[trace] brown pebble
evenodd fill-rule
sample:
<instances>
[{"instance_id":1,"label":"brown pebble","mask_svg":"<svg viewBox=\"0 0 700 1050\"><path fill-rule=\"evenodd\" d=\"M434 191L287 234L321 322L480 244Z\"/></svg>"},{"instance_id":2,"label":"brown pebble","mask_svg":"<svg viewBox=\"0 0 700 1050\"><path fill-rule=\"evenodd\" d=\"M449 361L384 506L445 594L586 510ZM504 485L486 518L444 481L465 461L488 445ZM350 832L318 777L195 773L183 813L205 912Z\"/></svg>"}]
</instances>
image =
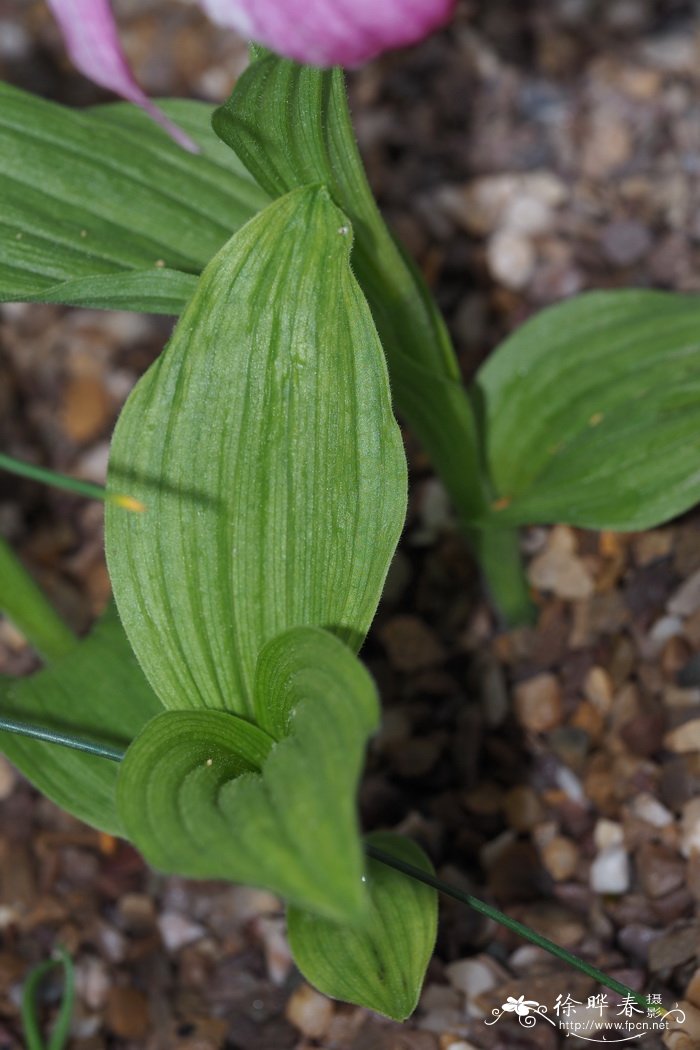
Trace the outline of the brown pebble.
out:
<instances>
[{"instance_id":1,"label":"brown pebble","mask_svg":"<svg viewBox=\"0 0 700 1050\"><path fill-rule=\"evenodd\" d=\"M670 970L689 961L697 956L700 931L695 923L687 923L666 930L650 945L649 956L649 966L651 971L655 973Z\"/></svg>"},{"instance_id":2,"label":"brown pebble","mask_svg":"<svg viewBox=\"0 0 700 1050\"><path fill-rule=\"evenodd\" d=\"M424 776L435 766L446 744L446 735L439 731L422 738L416 737L399 743L385 749L393 769L400 776L410 778Z\"/></svg>"},{"instance_id":3,"label":"brown pebble","mask_svg":"<svg viewBox=\"0 0 700 1050\"><path fill-rule=\"evenodd\" d=\"M695 718L683 723L667 733L664 738L664 746L670 750L679 753L683 753L700 751L700 718Z\"/></svg>"},{"instance_id":4,"label":"brown pebble","mask_svg":"<svg viewBox=\"0 0 700 1050\"><path fill-rule=\"evenodd\" d=\"M700 1008L700 968L697 968L687 985L685 991L685 998L691 1002L695 1006Z\"/></svg>"},{"instance_id":5,"label":"brown pebble","mask_svg":"<svg viewBox=\"0 0 700 1050\"><path fill-rule=\"evenodd\" d=\"M549 739L549 743L552 751L563 763L579 775L583 770L590 743L589 737L585 730L575 726L560 726L553 730Z\"/></svg>"},{"instance_id":6,"label":"brown pebble","mask_svg":"<svg viewBox=\"0 0 700 1050\"><path fill-rule=\"evenodd\" d=\"M147 895L139 893L126 893L119 902L119 912L123 927L129 934L143 935L154 929L156 913L153 900Z\"/></svg>"},{"instance_id":7,"label":"brown pebble","mask_svg":"<svg viewBox=\"0 0 700 1050\"><path fill-rule=\"evenodd\" d=\"M671 1031L664 1036L664 1044L671 1050L696 1050L700 1044L700 1010L690 1000L681 1000L678 1006L684 1017L683 1021L677 1020L677 1016L669 1019L669 1027Z\"/></svg>"},{"instance_id":8,"label":"brown pebble","mask_svg":"<svg viewBox=\"0 0 700 1050\"><path fill-rule=\"evenodd\" d=\"M518 832L525 832L531 829L544 818L544 810L538 796L532 788L526 785L518 785L510 790L505 797L504 804L506 818L509 826Z\"/></svg>"},{"instance_id":9,"label":"brown pebble","mask_svg":"<svg viewBox=\"0 0 700 1050\"><path fill-rule=\"evenodd\" d=\"M646 964L650 944L659 936L659 931L642 923L629 923L620 929L618 935L618 943L629 956L633 959Z\"/></svg>"},{"instance_id":10,"label":"brown pebble","mask_svg":"<svg viewBox=\"0 0 700 1050\"><path fill-rule=\"evenodd\" d=\"M597 742L602 738L605 728L605 720L599 709L597 709L589 700L583 700L577 707L571 719L571 726L584 731L592 742Z\"/></svg>"},{"instance_id":11,"label":"brown pebble","mask_svg":"<svg viewBox=\"0 0 700 1050\"><path fill-rule=\"evenodd\" d=\"M692 575L687 578L668 600L667 607L669 613L682 617L689 617L700 609L700 570L696 570Z\"/></svg>"},{"instance_id":12,"label":"brown pebble","mask_svg":"<svg viewBox=\"0 0 700 1050\"><path fill-rule=\"evenodd\" d=\"M643 567L670 555L673 544L673 531L669 529L655 530L635 535L633 542L636 563Z\"/></svg>"},{"instance_id":13,"label":"brown pebble","mask_svg":"<svg viewBox=\"0 0 700 1050\"><path fill-rule=\"evenodd\" d=\"M582 163L585 174L592 178L606 178L627 162L632 153L633 143L631 131L624 122L601 113L595 115L592 126L584 137Z\"/></svg>"},{"instance_id":14,"label":"brown pebble","mask_svg":"<svg viewBox=\"0 0 700 1050\"><path fill-rule=\"evenodd\" d=\"M694 851L687 860L687 884L689 891L696 902L700 902L700 852Z\"/></svg>"},{"instance_id":15,"label":"brown pebble","mask_svg":"<svg viewBox=\"0 0 700 1050\"><path fill-rule=\"evenodd\" d=\"M610 674L602 667L595 665L587 673L584 681L583 690L585 696L602 715L609 713L613 702L614 688Z\"/></svg>"},{"instance_id":16,"label":"brown pebble","mask_svg":"<svg viewBox=\"0 0 700 1050\"><path fill-rule=\"evenodd\" d=\"M552 673L541 673L517 685L514 694L516 715L522 726L532 732L545 732L554 728L560 723L562 715L562 704L561 689L557 678Z\"/></svg>"},{"instance_id":17,"label":"brown pebble","mask_svg":"<svg viewBox=\"0 0 700 1050\"><path fill-rule=\"evenodd\" d=\"M685 639L679 636L674 636L668 640L664 646L661 656L661 666L664 673L671 680L675 679L678 673L688 662L692 654L690 647Z\"/></svg>"},{"instance_id":18,"label":"brown pebble","mask_svg":"<svg viewBox=\"0 0 700 1050\"><path fill-rule=\"evenodd\" d=\"M618 730L620 738L631 752L636 756L647 757L656 754L660 749L664 730L666 726L666 716L662 707L655 701L643 697L638 709L629 720L620 725Z\"/></svg>"},{"instance_id":19,"label":"brown pebble","mask_svg":"<svg viewBox=\"0 0 700 1050\"><path fill-rule=\"evenodd\" d=\"M392 617L380 631L380 635L392 664L397 670L408 672L421 670L438 664L445 660L445 650L435 634L420 618L409 615Z\"/></svg>"},{"instance_id":20,"label":"brown pebble","mask_svg":"<svg viewBox=\"0 0 700 1050\"><path fill-rule=\"evenodd\" d=\"M579 852L575 844L568 838L558 835L545 845L542 851L542 860L545 867L555 881L562 881L572 877L576 871L579 863Z\"/></svg>"},{"instance_id":21,"label":"brown pebble","mask_svg":"<svg viewBox=\"0 0 700 1050\"><path fill-rule=\"evenodd\" d=\"M15 769L3 755L0 755L0 802L8 799L14 790L18 778Z\"/></svg>"},{"instance_id":22,"label":"brown pebble","mask_svg":"<svg viewBox=\"0 0 700 1050\"><path fill-rule=\"evenodd\" d=\"M637 855L637 868L640 880L646 894L652 898L658 898L670 893L683 884L685 880L685 865L682 858L674 851L659 844L648 843L642 846Z\"/></svg>"},{"instance_id":23,"label":"brown pebble","mask_svg":"<svg viewBox=\"0 0 700 1050\"><path fill-rule=\"evenodd\" d=\"M68 436L76 443L83 444L98 437L109 422L111 411L111 401L108 393L100 379L95 376L83 375L72 378L64 390L61 417L63 427Z\"/></svg>"},{"instance_id":24,"label":"brown pebble","mask_svg":"<svg viewBox=\"0 0 700 1050\"><path fill-rule=\"evenodd\" d=\"M651 237L647 228L639 222L622 220L609 223L603 231L601 239L601 246L606 257L614 266L625 267L637 262L648 252L652 244Z\"/></svg>"},{"instance_id":25,"label":"brown pebble","mask_svg":"<svg viewBox=\"0 0 700 1050\"><path fill-rule=\"evenodd\" d=\"M115 1035L121 1038L139 1040L144 1038L149 1030L150 1024L148 1000L142 992L134 988L126 987L113 987L108 994L105 1016L106 1027Z\"/></svg>"},{"instance_id":26,"label":"brown pebble","mask_svg":"<svg viewBox=\"0 0 700 1050\"><path fill-rule=\"evenodd\" d=\"M546 549L531 562L528 569L528 578L531 584L539 590L548 591L566 600L579 600L589 598L594 591L594 582L585 563L576 553L576 536L572 529L564 526L556 526L550 534Z\"/></svg>"},{"instance_id":27,"label":"brown pebble","mask_svg":"<svg viewBox=\"0 0 700 1050\"><path fill-rule=\"evenodd\" d=\"M294 992L286 1004L285 1015L288 1021L304 1035L312 1039L318 1039L322 1037L330 1025L334 1010L332 1002L307 984L302 984Z\"/></svg>"},{"instance_id":28,"label":"brown pebble","mask_svg":"<svg viewBox=\"0 0 700 1050\"><path fill-rule=\"evenodd\" d=\"M656 917L657 924L664 929L679 920L687 918L691 913L693 902L693 897L690 891L686 886L682 885L664 896L652 901L653 910Z\"/></svg>"},{"instance_id":29,"label":"brown pebble","mask_svg":"<svg viewBox=\"0 0 700 1050\"><path fill-rule=\"evenodd\" d=\"M686 619L683 625L683 635L693 648L700 648L700 610L696 610L690 617Z\"/></svg>"}]
</instances>

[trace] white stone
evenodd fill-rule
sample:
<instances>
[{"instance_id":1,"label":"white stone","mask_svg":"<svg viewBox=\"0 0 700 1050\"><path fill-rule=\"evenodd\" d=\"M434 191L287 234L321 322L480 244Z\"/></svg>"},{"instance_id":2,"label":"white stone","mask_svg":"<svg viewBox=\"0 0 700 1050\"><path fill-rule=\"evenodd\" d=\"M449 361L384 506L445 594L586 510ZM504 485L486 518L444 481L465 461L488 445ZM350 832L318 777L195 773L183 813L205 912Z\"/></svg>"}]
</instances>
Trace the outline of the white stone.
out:
<instances>
[{"instance_id":1,"label":"white stone","mask_svg":"<svg viewBox=\"0 0 700 1050\"><path fill-rule=\"evenodd\" d=\"M260 916L255 921L255 929L259 934L263 943L268 975L275 986L280 987L284 984L292 967L293 962L287 939L285 934L286 924L282 917L272 917Z\"/></svg>"},{"instance_id":2,"label":"white stone","mask_svg":"<svg viewBox=\"0 0 700 1050\"><path fill-rule=\"evenodd\" d=\"M330 1000L307 984L304 984L297 988L287 1003L285 1013L288 1021L304 1035L310 1039L320 1039L329 1027L333 1017L334 1007Z\"/></svg>"},{"instance_id":3,"label":"white stone","mask_svg":"<svg viewBox=\"0 0 700 1050\"><path fill-rule=\"evenodd\" d=\"M549 591L566 600L580 600L590 597L594 590L594 581L585 563L576 553L576 537L572 530L565 526L556 526L549 534L545 549L532 560L528 568L528 578L531 584L539 590Z\"/></svg>"},{"instance_id":4,"label":"white stone","mask_svg":"<svg viewBox=\"0 0 700 1050\"><path fill-rule=\"evenodd\" d=\"M420 525L410 536L411 545L424 546L432 545L438 537L448 531L454 531L455 525L455 519L450 498L442 483L437 479L428 479L421 487L418 513Z\"/></svg>"},{"instance_id":5,"label":"white stone","mask_svg":"<svg viewBox=\"0 0 700 1050\"><path fill-rule=\"evenodd\" d=\"M700 718L695 718L683 723L667 733L664 738L664 745L667 749L676 753L687 753L700 751Z\"/></svg>"},{"instance_id":6,"label":"white stone","mask_svg":"<svg viewBox=\"0 0 700 1050\"><path fill-rule=\"evenodd\" d=\"M509 289L516 291L523 290L528 284L533 274L536 260L534 248L527 238L517 233L507 230L501 230L493 235L489 240L487 248L487 258L489 269L494 279Z\"/></svg>"},{"instance_id":7,"label":"white stone","mask_svg":"<svg viewBox=\"0 0 700 1050\"><path fill-rule=\"evenodd\" d=\"M571 801L583 807L588 807L588 800L585 791L581 782L574 772L568 767L564 765L560 765L555 772L555 778L557 786L564 792Z\"/></svg>"},{"instance_id":8,"label":"white stone","mask_svg":"<svg viewBox=\"0 0 700 1050\"><path fill-rule=\"evenodd\" d=\"M422 1014L420 1025L421 1029L438 1033L449 1031L461 1030L464 1023L464 1016L459 995L451 986L431 984L424 988L420 1001L420 1007Z\"/></svg>"},{"instance_id":9,"label":"white stone","mask_svg":"<svg viewBox=\"0 0 700 1050\"><path fill-rule=\"evenodd\" d=\"M677 616L667 615L656 621L647 635L644 645L644 655L650 659L659 655L668 641L672 638L683 634L683 621Z\"/></svg>"},{"instance_id":10,"label":"white stone","mask_svg":"<svg viewBox=\"0 0 700 1050\"><path fill-rule=\"evenodd\" d=\"M663 827L667 826L673 822L673 814L660 802L652 795L648 793L642 793L634 798L631 808L632 813L638 818L655 827Z\"/></svg>"},{"instance_id":11,"label":"white stone","mask_svg":"<svg viewBox=\"0 0 700 1050\"><path fill-rule=\"evenodd\" d=\"M604 894L622 894L628 891L630 884L629 859L623 846L614 845L602 849L595 858L590 868L590 886L594 892Z\"/></svg>"},{"instance_id":12,"label":"white stone","mask_svg":"<svg viewBox=\"0 0 700 1050\"><path fill-rule=\"evenodd\" d=\"M157 920L162 940L167 950L175 953L185 946L199 940L207 934L204 927L175 912L164 912Z\"/></svg>"},{"instance_id":13,"label":"white stone","mask_svg":"<svg viewBox=\"0 0 700 1050\"><path fill-rule=\"evenodd\" d=\"M606 818L602 818L597 821L594 831L594 841L598 851L611 846L616 846L622 844L624 839L623 827L618 822L612 821Z\"/></svg>"},{"instance_id":14,"label":"white stone","mask_svg":"<svg viewBox=\"0 0 700 1050\"><path fill-rule=\"evenodd\" d=\"M103 1008L106 1002L111 983L111 979L106 965L103 960L95 956L89 956L78 961L75 968L75 982L77 995L90 1010L99 1010Z\"/></svg>"},{"instance_id":15,"label":"white stone","mask_svg":"<svg viewBox=\"0 0 700 1050\"><path fill-rule=\"evenodd\" d=\"M689 617L700 608L700 570L696 570L674 593L667 604L667 609L670 614L679 617Z\"/></svg>"},{"instance_id":16,"label":"white stone","mask_svg":"<svg viewBox=\"0 0 700 1050\"><path fill-rule=\"evenodd\" d=\"M463 994L468 1001L496 987L499 979L493 968L484 960L477 958L466 958L450 964L445 968L445 973L452 987Z\"/></svg>"},{"instance_id":17,"label":"white stone","mask_svg":"<svg viewBox=\"0 0 700 1050\"><path fill-rule=\"evenodd\" d=\"M693 798L683 806L681 821L681 843L680 850L683 856L688 857L694 852L700 852L700 798Z\"/></svg>"},{"instance_id":18,"label":"white stone","mask_svg":"<svg viewBox=\"0 0 700 1050\"><path fill-rule=\"evenodd\" d=\"M547 232L552 226L554 219L553 211L546 202L532 195L523 195L512 200L505 209L502 222L503 227L525 235L534 236Z\"/></svg>"}]
</instances>

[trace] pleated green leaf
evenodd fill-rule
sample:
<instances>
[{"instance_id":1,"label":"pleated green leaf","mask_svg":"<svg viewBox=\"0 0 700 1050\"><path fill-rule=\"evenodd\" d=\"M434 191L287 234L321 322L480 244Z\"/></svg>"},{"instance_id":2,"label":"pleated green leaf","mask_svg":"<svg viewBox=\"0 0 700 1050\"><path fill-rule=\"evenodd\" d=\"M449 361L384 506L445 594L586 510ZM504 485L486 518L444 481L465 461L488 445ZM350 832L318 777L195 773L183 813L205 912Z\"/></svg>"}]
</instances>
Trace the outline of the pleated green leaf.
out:
<instances>
[{"instance_id":1,"label":"pleated green leaf","mask_svg":"<svg viewBox=\"0 0 700 1050\"><path fill-rule=\"evenodd\" d=\"M690 508L700 497L700 298L647 291L595 292L543 311L502 344L477 373L476 396L481 404L488 464L496 492L491 524L558 522L598 529L635 530L650 528Z\"/></svg>"},{"instance_id":2,"label":"pleated green leaf","mask_svg":"<svg viewBox=\"0 0 700 1050\"><path fill-rule=\"evenodd\" d=\"M222 878L265 887L322 915L356 921L366 903L362 883L363 858L355 811L355 795L367 738L378 723L378 702L371 678L353 653L332 635L315 628L297 628L271 641L261 652L255 684L255 708L260 712L262 727L224 711L171 711L150 722L131 746L120 770L118 793L120 814L130 837L154 868L191 877Z\"/></svg>"},{"instance_id":3,"label":"pleated green leaf","mask_svg":"<svg viewBox=\"0 0 700 1050\"><path fill-rule=\"evenodd\" d=\"M308 625L328 628L357 650L373 616L405 515L406 468L399 430L392 416L385 363L371 315L348 264L352 231L323 188L297 190L271 205L236 234L206 270L163 355L134 389L116 427L111 456L110 485L144 502L144 514L126 514L107 507L106 547L116 599L128 636L156 692L167 708L218 708L251 715L253 673L261 646L288 627Z\"/></svg>"},{"instance_id":4,"label":"pleated green leaf","mask_svg":"<svg viewBox=\"0 0 700 1050\"><path fill-rule=\"evenodd\" d=\"M231 151L224 148L210 129L210 107L196 102L166 101L162 106L203 149L199 156L185 152L135 106L119 104L78 111L49 102L5 84L0 84L0 301L34 300L178 314L193 291L194 278L236 229L266 204L267 199Z\"/></svg>"},{"instance_id":5,"label":"pleated green leaf","mask_svg":"<svg viewBox=\"0 0 700 1050\"><path fill-rule=\"evenodd\" d=\"M5 684L0 693L0 705L3 716L111 746L125 749L150 718L163 710L137 664L113 607L107 613L89 636L49 669L12 684ZM68 812L89 824L111 833L119 834L124 831L117 815L115 795L118 767L114 761L6 732L0 732L0 749L38 789Z\"/></svg>"},{"instance_id":6,"label":"pleated green leaf","mask_svg":"<svg viewBox=\"0 0 700 1050\"><path fill-rule=\"evenodd\" d=\"M373 859L367 859L366 886L370 899L370 908L364 923L352 926L331 921L294 906L288 908L288 934L293 956L300 970L313 985L326 995L371 1009L399 1021L405 1020L416 1008L426 970L434 949L437 931L437 893L429 887ZM368 836L368 841L395 857L431 873L433 869L425 853L412 841L393 834L377 832Z\"/></svg>"},{"instance_id":7,"label":"pleated green leaf","mask_svg":"<svg viewBox=\"0 0 700 1050\"><path fill-rule=\"evenodd\" d=\"M261 186L273 197L309 183L324 182L337 205L350 217L355 233L352 266L369 302L387 359L395 404L427 449L463 515L479 510L483 501L475 424L470 404L462 385L459 368L443 318L418 270L389 232L380 214L367 181L349 117L342 70L303 66L255 48L256 59L240 78L229 101L214 112L212 123L217 134L233 149Z\"/></svg>"}]
</instances>

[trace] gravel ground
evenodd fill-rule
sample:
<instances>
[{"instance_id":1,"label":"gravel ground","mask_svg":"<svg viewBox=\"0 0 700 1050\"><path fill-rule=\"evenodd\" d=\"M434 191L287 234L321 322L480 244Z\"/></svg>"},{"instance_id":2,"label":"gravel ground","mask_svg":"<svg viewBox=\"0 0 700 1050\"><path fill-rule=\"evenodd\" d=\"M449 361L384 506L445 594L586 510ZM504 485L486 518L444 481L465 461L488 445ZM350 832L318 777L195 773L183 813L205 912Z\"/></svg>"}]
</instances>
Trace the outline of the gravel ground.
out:
<instances>
[{"instance_id":1,"label":"gravel ground","mask_svg":"<svg viewBox=\"0 0 700 1050\"><path fill-rule=\"evenodd\" d=\"M384 727L372 745L360 800L366 828L391 826L414 836L428 849L441 875L488 900L636 988L685 1005L686 1029L638 1039L634 1045L682 1050L700 1046L700 666L700 517L695 513L656 531L620 536L560 528L529 530L523 538L539 614L536 627L502 634L480 596L473 564L453 526L442 490L409 436L413 489L407 526L364 657L379 683L385 707ZM694 3L642 0L492 0L462 3L453 26L414 51L388 57L351 76L351 91L360 144L383 209L417 260L445 310L467 377L500 339L537 309L587 288L631 286L700 291L700 30ZM438 948L417 1014L403 1027L322 998L305 986L290 962L279 903L264 892L155 876L125 844L88 830L41 799L4 763L0 765L0 1048L19 1049L18 996L26 970L62 942L77 961L78 999L72 1045L77 1050L292 1050L459 1050L583 1045L543 1022L529 1029L506 1017L491 1027L483 1023L508 994L553 1004L558 995L584 1000L601 989L460 906L444 902ZM97 481L104 477L109 435L121 402L168 337L168 320L14 304L0 309L0 448ZM0 526L77 629L86 629L108 600L99 507L0 475ZM118 2L127 45L147 90L221 100L246 61L241 42L208 26L191 3ZM15 83L73 105L104 98L68 68L43 3L0 0L0 74ZM10 625L0 620L0 671L21 675L33 669L32 657ZM45 1016L50 1017L59 987L45 985Z\"/></svg>"}]
</instances>

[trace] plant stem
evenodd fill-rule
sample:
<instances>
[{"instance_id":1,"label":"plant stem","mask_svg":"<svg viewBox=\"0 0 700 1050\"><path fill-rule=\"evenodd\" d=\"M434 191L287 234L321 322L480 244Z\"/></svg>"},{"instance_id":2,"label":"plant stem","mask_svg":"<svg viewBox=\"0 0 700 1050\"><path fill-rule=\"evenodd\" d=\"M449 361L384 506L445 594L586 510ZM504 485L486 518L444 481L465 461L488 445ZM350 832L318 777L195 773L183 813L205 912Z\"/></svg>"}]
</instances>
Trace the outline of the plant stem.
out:
<instances>
[{"instance_id":1,"label":"plant stem","mask_svg":"<svg viewBox=\"0 0 700 1050\"><path fill-rule=\"evenodd\" d=\"M415 372L403 361L392 372L393 394L399 409L404 414L417 438L426 450L435 470L446 488L482 573L485 588L502 619L510 627L533 622L534 608L529 593L518 542L518 530L488 524L481 529L471 524L476 520L488 520L490 493L479 449L478 422L470 404L468 392L460 381L425 371Z\"/></svg>"},{"instance_id":2,"label":"plant stem","mask_svg":"<svg viewBox=\"0 0 700 1050\"><path fill-rule=\"evenodd\" d=\"M133 511L141 511L145 509L144 505L130 496L109 492L102 486L64 475L45 468L40 467L17 460L0 452L0 468L16 475L30 479L52 487L91 499L114 504Z\"/></svg>"},{"instance_id":3,"label":"plant stem","mask_svg":"<svg viewBox=\"0 0 700 1050\"><path fill-rule=\"evenodd\" d=\"M72 736L71 734L45 727L41 727L21 721L0 716L0 731L10 732L45 742L59 745L119 762L124 758L125 752L123 748L117 748L81 738Z\"/></svg>"},{"instance_id":4,"label":"plant stem","mask_svg":"<svg viewBox=\"0 0 700 1050\"><path fill-rule=\"evenodd\" d=\"M535 607L532 601L524 571L519 545L517 529L493 527L483 529L467 528L467 534L482 571L485 584L493 603L508 626L519 626L532 623L535 618Z\"/></svg>"},{"instance_id":5,"label":"plant stem","mask_svg":"<svg viewBox=\"0 0 700 1050\"><path fill-rule=\"evenodd\" d=\"M631 997L640 1005L646 1009L648 1003L640 994L591 965L584 960L572 954L552 941L479 899L448 884L427 872L388 853L370 844L366 844L366 853L375 860L427 885L469 907L507 928L583 973L602 985L624 997Z\"/></svg>"},{"instance_id":6,"label":"plant stem","mask_svg":"<svg viewBox=\"0 0 700 1050\"><path fill-rule=\"evenodd\" d=\"M0 611L5 613L47 663L56 660L72 649L77 642L77 638L62 620L7 543L0 536Z\"/></svg>"}]
</instances>

